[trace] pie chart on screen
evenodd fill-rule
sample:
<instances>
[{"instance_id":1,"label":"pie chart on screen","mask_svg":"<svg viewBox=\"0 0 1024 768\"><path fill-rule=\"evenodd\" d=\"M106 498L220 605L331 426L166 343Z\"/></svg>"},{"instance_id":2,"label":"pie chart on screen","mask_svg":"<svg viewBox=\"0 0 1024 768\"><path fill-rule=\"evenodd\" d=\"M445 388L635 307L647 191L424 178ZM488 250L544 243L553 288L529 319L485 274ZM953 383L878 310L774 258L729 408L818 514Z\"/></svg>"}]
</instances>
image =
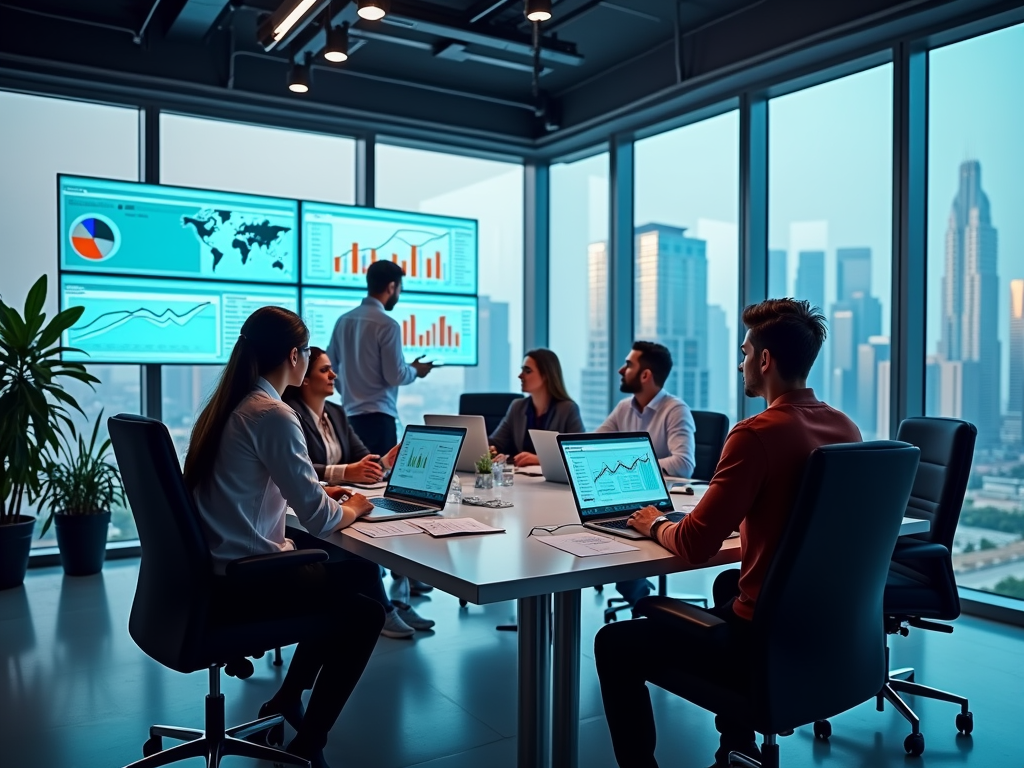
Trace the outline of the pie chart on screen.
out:
<instances>
[{"instance_id":1,"label":"pie chart on screen","mask_svg":"<svg viewBox=\"0 0 1024 768\"><path fill-rule=\"evenodd\" d=\"M88 214L78 218L72 225L70 234L72 248L75 253L82 258L91 261L100 261L111 258L120 246L120 235L112 221L102 216L95 214Z\"/></svg>"}]
</instances>

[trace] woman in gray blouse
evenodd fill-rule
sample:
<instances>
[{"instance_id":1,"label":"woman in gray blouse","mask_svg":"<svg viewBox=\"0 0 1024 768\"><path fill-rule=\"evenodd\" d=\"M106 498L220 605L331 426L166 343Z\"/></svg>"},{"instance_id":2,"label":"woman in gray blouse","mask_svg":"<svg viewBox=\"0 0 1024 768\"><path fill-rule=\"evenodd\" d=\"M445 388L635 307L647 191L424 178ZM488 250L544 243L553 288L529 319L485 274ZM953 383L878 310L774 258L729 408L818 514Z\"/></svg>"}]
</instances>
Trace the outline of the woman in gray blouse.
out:
<instances>
[{"instance_id":1,"label":"woman in gray blouse","mask_svg":"<svg viewBox=\"0 0 1024 768\"><path fill-rule=\"evenodd\" d=\"M539 348L527 352L519 376L522 390L527 396L512 403L503 419L490 438L492 451L509 456L517 467L540 464L528 429L535 429L566 433L576 433L585 431L577 404L568 395L557 355L549 349Z\"/></svg>"}]
</instances>

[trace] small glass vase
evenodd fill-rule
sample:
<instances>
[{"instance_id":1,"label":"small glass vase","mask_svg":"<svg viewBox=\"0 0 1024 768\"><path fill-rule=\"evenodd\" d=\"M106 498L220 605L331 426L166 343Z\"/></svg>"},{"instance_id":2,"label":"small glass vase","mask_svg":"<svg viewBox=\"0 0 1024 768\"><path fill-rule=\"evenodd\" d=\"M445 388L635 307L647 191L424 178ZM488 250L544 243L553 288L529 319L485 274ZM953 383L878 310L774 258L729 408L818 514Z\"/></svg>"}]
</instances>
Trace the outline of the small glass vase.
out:
<instances>
[{"instance_id":1,"label":"small glass vase","mask_svg":"<svg viewBox=\"0 0 1024 768\"><path fill-rule=\"evenodd\" d=\"M489 472L487 473L478 473L475 476L475 482L474 487L478 489L493 489L493 474Z\"/></svg>"}]
</instances>

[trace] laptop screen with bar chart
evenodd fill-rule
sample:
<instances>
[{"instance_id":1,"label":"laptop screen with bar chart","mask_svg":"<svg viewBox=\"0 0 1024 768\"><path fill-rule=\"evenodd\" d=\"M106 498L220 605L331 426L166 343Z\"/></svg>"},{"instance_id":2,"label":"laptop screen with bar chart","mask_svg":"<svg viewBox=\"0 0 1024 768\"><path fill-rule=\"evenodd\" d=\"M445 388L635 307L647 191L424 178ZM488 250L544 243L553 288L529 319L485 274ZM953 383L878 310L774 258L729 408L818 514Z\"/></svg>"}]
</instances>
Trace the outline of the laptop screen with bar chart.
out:
<instances>
[{"instance_id":1,"label":"laptop screen with bar chart","mask_svg":"<svg viewBox=\"0 0 1024 768\"><path fill-rule=\"evenodd\" d=\"M581 518L584 522L622 515L648 505L671 511L672 505L649 435L645 432L637 433L614 433L559 435L558 442Z\"/></svg>"}]
</instances>

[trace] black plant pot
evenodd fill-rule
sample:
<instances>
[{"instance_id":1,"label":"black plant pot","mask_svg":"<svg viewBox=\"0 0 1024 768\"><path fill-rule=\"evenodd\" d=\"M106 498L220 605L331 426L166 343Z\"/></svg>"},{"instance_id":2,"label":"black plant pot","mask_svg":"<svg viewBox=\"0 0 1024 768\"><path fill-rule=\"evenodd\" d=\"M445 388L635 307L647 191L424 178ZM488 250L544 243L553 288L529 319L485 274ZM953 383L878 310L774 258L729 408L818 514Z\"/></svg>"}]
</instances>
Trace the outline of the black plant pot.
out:
<instances>
[{"instance_id":1,"label":"black plant pot","mask_svg":"<svg viewBox=\"0 0 1024 768\"><path fill-rule=\"evenodd\" d=\"M0 589L6 589L19 586L23 583L27 569L32 539L36 521L34 517L20 515L17 523L6 525L0 525Z\"/></svg>"},{"instance_id":2,"label":"black plant pot","mask_svg":"<svg viewBox=\"0 0 1024 768\"><path fill-rule=\"evenodd\" d=\"M65 574L71 576L85 576L100 573L105 559L107 536L111 513L107 511L100 513L80 515L54 514L54 522L56 537Z\"/></svg>"}]
</instances>

